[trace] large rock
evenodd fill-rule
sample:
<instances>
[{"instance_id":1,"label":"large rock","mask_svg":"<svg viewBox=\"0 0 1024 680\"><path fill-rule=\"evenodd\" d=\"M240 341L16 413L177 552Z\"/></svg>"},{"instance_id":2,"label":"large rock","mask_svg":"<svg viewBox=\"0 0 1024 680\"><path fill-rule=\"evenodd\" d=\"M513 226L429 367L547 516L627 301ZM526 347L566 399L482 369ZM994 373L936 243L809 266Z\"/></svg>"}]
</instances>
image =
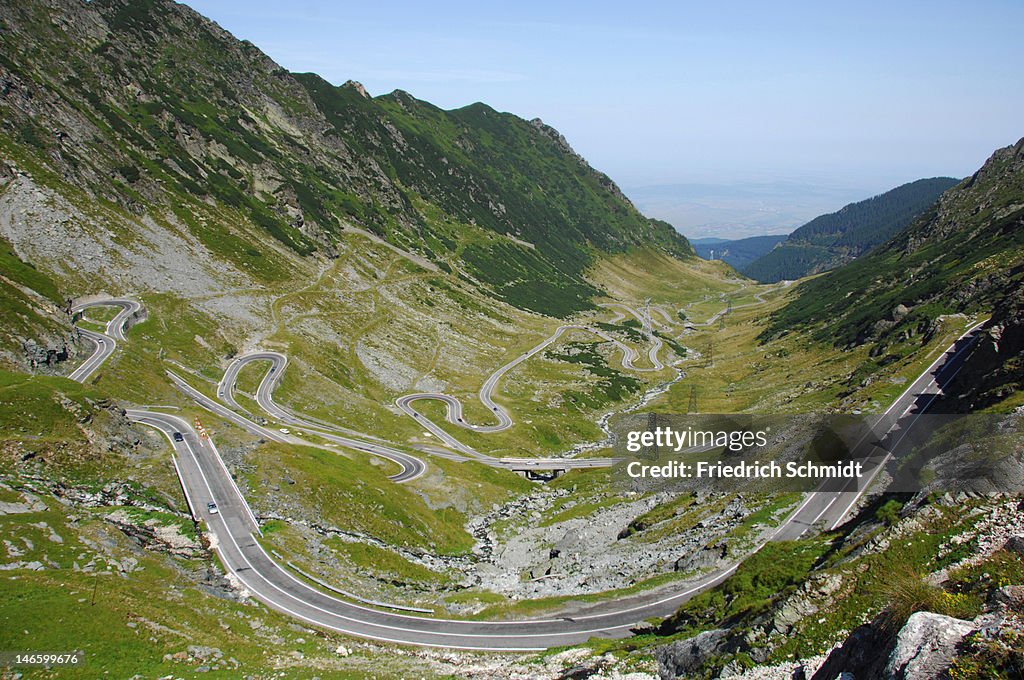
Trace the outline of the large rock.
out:
<instances>
[{"instance_id":1,"label":"large rock","mask_svg":"<svg viewBox=\"0 0 1024 680\"><path fill-rule=\"evenodd\" d=\"M956 653L956 647L976 626L971 622L929 612L919 612L912 615L897 636L896 644L885 668L883 677L895 680L928 680L941 677L951 665Z\"/></svg>"},{"instance_id":2,"label":"large rock","mask_svg":"<svg viewBox=\"0 0 1024 680\"><path fill-rule=\"evenodd\" d=\"M658 664L659 677L663 680L690 677L707 659L724 651L728 632L724 629L716 629L701 633L694 637L657 648L655 654Z\"/></svg>"},{"instance_id":3,"label":"large rock","mask_svg":"<svg viewBox=\"0 0 1024 680\"><path fill-rule=\"evenodd\" d=\"M674 565L674 571L681 572L689 572L708 568L716 565L728 555L728 548L726 543L716 545L708 545L699 550L684 556L677 559Z\"/></svg>"},{"instance_id":4,"label":"large rock","mask_svg":"<svg viewBox=\"0 0 1024 680\"><path fill-rule=\"evenodd\" d=\"M1004 548L1007 551L1019 554L1024 553L1024 536L1020 535L1011 536L1005 543Z\"/></svg>"},{"instance_id":5,"label":"large rock","mask_svg":"<svg viewBox=\"0 0 1024 680\"><path fill-rule=\"evenodd\" d=\"M1007 609L1017 613L1024 613L1024 585L1003 586L991 594L989 603L998 608Z\"/></svg>"},{"instance_id":6,"label":"large rock","mask_svg":"<svg viewBox=\"0 0 1024 680\"><path fill-rule=\"evenodd\" d=\"M811 680L835 680L842 673L851 673L856 679L913 680L930 680L947 677L945 673L955 657L957 645L977 627L973 623L929 612L914 613L894 638L879 619L858 627L841 646L832 652Z\"/></svg>"}]
</instances>

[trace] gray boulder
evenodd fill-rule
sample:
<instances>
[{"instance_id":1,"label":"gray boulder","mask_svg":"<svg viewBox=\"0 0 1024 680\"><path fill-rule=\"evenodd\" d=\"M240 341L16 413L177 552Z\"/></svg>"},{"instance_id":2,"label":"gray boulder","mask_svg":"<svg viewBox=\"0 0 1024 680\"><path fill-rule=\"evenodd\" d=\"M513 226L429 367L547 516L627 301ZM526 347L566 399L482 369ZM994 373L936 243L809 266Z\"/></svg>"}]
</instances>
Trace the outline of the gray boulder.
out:
<instances>
[{"instance_id":1,"label":"gray boulder","mask_svg":"<svg viewBox=\"0 0 1024 680\"><path fill-rule=\"evenodd\" d=\"M716 565L728 555L728 546L724 543L717 545L708 545L699 550L684 556L677 559L674 565L674 571L679 572L688 572L712 567Z\"/></svg>"},{"instance_id":2,"label":"gray boulder","mask_svg":"<svg viewBox=\"0 0 1024 680\"><path fill-rule=\"evenodd\" d=\"M1010 552L1019 554L1024 553L1024 536L1020 535L1016 535L1009 538L1004 545L1004 549Z\"/></svg>"},{"instance_id":3,"label":"gray boulder","mask_svg":"<svg viewBox=\"0 0 1024 680\"><path fill-rule=\"evenodd\" d=\"M1024 586L1020 585L1013 585L1000 588L991 594L990 599L990 603L998 608L1007 609L1020 613L1024 613Z\"/></svg>"},{"instance_id":4,"label":"gray boulder","mask_svg":"<svg viewBox=\"0 0 1024 680\"><path fill-rule=\"evenodd\" d=\"M957 645L976 628L971 622L929 612L917 612L910 617L897 636L896 644L886 665L883 677L895 680L927 680L943 677L956 655Z\"/></svg>"},{"instance_id":5,"label":"gray boulder","mask_svg":"<svg viewBox=\"0 0 1024 680\"><path fill-rule=\"evenodd\" d=\"M716 629L701 633L692 638L674 642L656 649L655 654L658 664L659 677L663 680L672 680L683 677L690 677L707 659L720 653L725 649L727 632L725 629Z\"/></svg>"}]
</instances>

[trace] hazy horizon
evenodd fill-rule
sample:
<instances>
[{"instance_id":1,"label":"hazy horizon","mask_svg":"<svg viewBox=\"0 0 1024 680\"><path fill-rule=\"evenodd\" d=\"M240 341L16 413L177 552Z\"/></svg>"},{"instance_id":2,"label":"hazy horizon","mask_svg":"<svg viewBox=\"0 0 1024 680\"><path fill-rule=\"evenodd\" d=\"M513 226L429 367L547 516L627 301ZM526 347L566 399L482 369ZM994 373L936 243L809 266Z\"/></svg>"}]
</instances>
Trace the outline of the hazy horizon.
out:
<instances>
[{"instance_id":1,"label":"hazy horizon","mask_svg":"<svg viewBox=\"0 0 1024 680\"><path fill-rule=\"evenodd\" d=\"M765 217L778 209L779 229L826 212L922 177L971 175L995 149L1016 142L1024 133L1018 117L1024 103L1020 74L1024 47L1015 32L1024 20L1024 4L994 0L967 5L945 1L919 5L874 2L842 7L800 1L779 6L744 1L728 6L686 6L676 3L551 3L523 2L512 8L465 3L409 4L384 1L341 6L321 0L293 3L285 9L268 1L188 0L188 4L239 38L249 40L290 71L313 71L336 84L358 79L373 96L400 89L448 110L479 101L526 118L539 117L559 130L583 157L608 175L653 216L666 218L688 236L693 229L760 233L764 220L747 223L743 214ZM739 193L776 184L781 192L745 206L724 194L724 202L681 209L665 199L652 200L644 188L693 184L735 187ZM801 197L790 191L797 184L809 193Z\"/></svg>"}]
</instances>

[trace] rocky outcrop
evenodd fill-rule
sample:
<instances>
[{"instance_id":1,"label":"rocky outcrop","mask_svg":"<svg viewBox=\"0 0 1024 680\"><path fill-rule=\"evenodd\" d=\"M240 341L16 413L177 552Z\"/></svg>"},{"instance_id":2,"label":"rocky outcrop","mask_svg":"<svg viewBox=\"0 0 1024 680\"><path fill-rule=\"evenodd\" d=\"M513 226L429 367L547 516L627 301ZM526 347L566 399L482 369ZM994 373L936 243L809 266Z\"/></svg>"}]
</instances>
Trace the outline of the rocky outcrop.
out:
<instances>
[{"instance_id":1,"label":"rocky outcrop","mask_svg":"<svg viewBox=\"0 0 1024 680\"><path fill-rule=\"evenodd\" d=\"M123 509L118 509L106 516L105 520L114 526L144 549L159 552L166 552L173 555L189 558L209 556L207 552L199 540L183 533L180 526L176 523L163 521L157 518L142 518L134 516Z\"/></svg>"},{"instance_id":2,"label":"rocky outcrop","mask_svg":"<svg viewBox=\"0 0 1024 680\"><path fill-rule=\"evenodd\" d=\"M710 658L723 652L728 644L728 631L724 629L716 629L701 633L694 637L684 640L675 642L657 649L655 655L658 662L659 677L663 680L670 680L688 677L704 665Z\"/></svg>"},{"instance_id":3,"label":"rocky outcrop","mask_svg":"<svg viewBox=\"0 0 1024 680\"><path fill-rule=\"evenodd\" d=\"M957 646L976 626L971 622L929 612L919 612L912 615L898 635L895 646L884 669L884 677L896 680L930 680L941 677L950 666L956 654Z\"/></svg>"},{"instance_id":4,"label":"rocky outcrop","mask_svg":"<svg viewBox=\"0 0 1024 680\"><path fill-rule=\"evenodd\" d=\"M965 362L963 367L944 392L950 396L943 399L944 410L970 413L983 409L1024 388L1024 363L1020 359L1024 354L1024 290L1018 290L996 305L991 319L977 346Z\"/></svg>"},{"instance_id":5,"label":"rocky outcrop","mask_svg":"<svg viewBox=\"0 0 1024 680\"><path fill-rule=\"evenodd\" d=\"M1024 535L1013 535L1004 543L1004 549L1010 552L1020 554L1024 554Z\"/></svg>"},{"instance_id":6,"label":"rocky outcrop","mask_svg":"<svg viewBox=\"0 0 1024 680\"><path fill-rule=\"evenodd\" d=\"M883 678L887 680L931 680L944 677L957 654L958 644L978 627L975 623L930 612L923 611L913 614L894 637L880 619L858 627L841 646L834 650L813 676L811 680L833 680L843 673L850 673L856 678Z\"/></svg>"},{"instance_id":7,"label":"rocky outcrop","mask_svg":"<svg viewBox=\"0 0 1024 680\"><path fill-rule=\"evenodd\" d=\"M990 598L990 605L998 611L1012 612L1018 615L1024 614L1024 585L1011 585L1004 586L993 592Z\"/></svg>"},{"instance_id":8,"label":"rocky outcrop","mask_svg":"<svg viewBox=\"0 0 1024 680\"><path fill-rule=\"evenodd\" d=\"M707 545L700 549L694 552L688 553L676 560L674 564L674 571L681 572L700 571L714 566L726 558L728 554L728 545L723 542L712 545Z\"/></svg>"}]
</instances>

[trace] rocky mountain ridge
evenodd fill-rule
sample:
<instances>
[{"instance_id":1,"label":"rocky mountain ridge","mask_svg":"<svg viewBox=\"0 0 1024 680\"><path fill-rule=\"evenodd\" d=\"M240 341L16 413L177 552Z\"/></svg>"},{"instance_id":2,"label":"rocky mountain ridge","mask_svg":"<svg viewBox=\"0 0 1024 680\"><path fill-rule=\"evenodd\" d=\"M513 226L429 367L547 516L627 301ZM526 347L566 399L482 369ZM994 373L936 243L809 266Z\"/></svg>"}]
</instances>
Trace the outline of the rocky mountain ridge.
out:
<instances>
[{"instance_id":1,"label":"rocky mountain ridge","mask_svg":"<svg viewBox=\"0 0 1024 680\"><path fill-rule=\"evenodd\" d=\"M524 309L559 315L584 307L596 291L582 276L588 266L603 254L651 245L682 258L693 253L687 242L668 225L642 217L609 177L591 168L555 129L477 104L446 112L399 90L374 99L355 80L337 87L312 74L290 74L251 44L237 39L187 7L166 0L77 2L70 0L7 4L0 12L5 39L0 52L0 150L45 189L54 190L80 210L97 201L128 221L141 217L172 223L169 228L194 238L231 269L266 280L279 276L261 258L332 256L339 233L352 224L480 284L494 295ZM29 258L32 245L12 238L16 251Z\"/></svg>"}]
</instances>

